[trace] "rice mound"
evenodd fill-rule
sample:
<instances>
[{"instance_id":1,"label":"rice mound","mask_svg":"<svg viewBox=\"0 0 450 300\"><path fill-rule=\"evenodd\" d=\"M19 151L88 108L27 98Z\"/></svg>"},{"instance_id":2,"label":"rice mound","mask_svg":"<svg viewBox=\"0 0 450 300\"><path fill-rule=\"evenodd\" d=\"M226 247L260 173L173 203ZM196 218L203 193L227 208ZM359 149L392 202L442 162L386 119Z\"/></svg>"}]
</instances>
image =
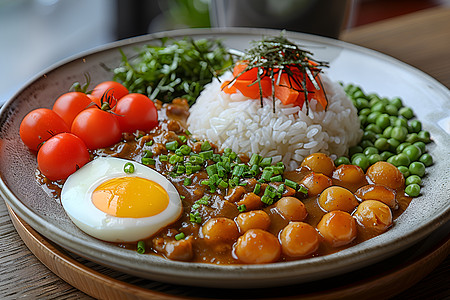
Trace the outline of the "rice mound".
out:
<instances>
[{"instance_id":1,"label":"rice mound","mask_svg":"<svg viewBox=\"0 0 450 300\"><path fill-rule=\"evenodd\" d=\"M235 94L227 94L221 91L221 83L216 79L207 85L194 104L190 109L190 115L187 121L189 131L198 139L206 139L214 143L221 149L230 148L237 153L243 153L249 156L253 153L257 153L264 157L272 157L274 162L282 161L289 171L297 168L307 155L317 152L325 153L334 158L347 154L348 148L358 143L362 135L357 110L345 93L342 86L322 74L321 79L328 97L328 108L324 111L320 109L316 110L316 106L321 107L315 100L310 101L308 115L306 105L301 110L298 106L284 105L276 98L274 114L272 98L264 98L262 108L260 99L250 99L244 96L239 92ZM221 81L230 80L231 72L222 76Z\"/></svg>"}]
</instances>

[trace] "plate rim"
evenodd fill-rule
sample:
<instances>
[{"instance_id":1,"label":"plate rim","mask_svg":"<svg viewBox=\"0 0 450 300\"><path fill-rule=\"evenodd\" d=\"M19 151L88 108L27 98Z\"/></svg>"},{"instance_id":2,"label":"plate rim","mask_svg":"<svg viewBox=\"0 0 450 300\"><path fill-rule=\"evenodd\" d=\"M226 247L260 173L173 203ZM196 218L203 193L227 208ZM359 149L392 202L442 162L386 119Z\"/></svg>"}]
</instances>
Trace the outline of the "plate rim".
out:
<instances>
[{"instance_id":1,"label":"plate rim","mask_svg":"<svg viewBox=\"0 0 450 300\"><path fill-rule=\"evenodd\" d=\"M110 43L77 54L52 65L25 83L23 87L6 102L0 110L1 122L6 110L12 106L15 98L42 76L75 60L104 51L116 48L153 41L163 37L199 36L208 34L219 35L240 35L244 36L255 35L279 35L282 30L254 28L216 28L214 29L186 29L155 33L131 38ZM422 79L427 80L431 85L440 89L450 99L450 91L442 84L427 74L399 60L379 52L346 42L334 39L309 34L285 31L286 37L318 43L355 51L374 57L389 61L413 72ZM67 238L57 233L61 230L51 223L49 228L43 225L47 222L21 202L7 186L1 175L0 191L4 200L11 206L18 215L40 232L44 232L50 229L57 236L66 242L64 247L83 256L87 256L67 245ZM229 266L198 263L183 263L170 261L176 268L180 268L184 271L194 265L195 272L189 272L195 279L204 278L206 273L224 270L252 270L253 279L260 280L257 275L258 271L267 269L267 265L235 265ZM347 263L339 257L344 256L338 252L333 257L323 256L300 261L277 264L279 271L289 277L289 269L299 264L306 266L314 264L318 261L326 261L316 270L323 272L322 268L327 269L328 261L332 261L337 268L349 269L342 265ZM450 219L450 209L446 209L437 218L433 220L433 224L423 224L420 228L410 232L408 236L415 235L421 237L408 242L400 241L398 252L427 235ZM220 280L231 280L236 279L236 274L227 274L227 272L220 272ZM379 245L369 250L380 252L377 256L387 256L389 251L382 251L383 245ZM164 259L157 267L165 268L168 262ZM366 259L366 265L379 259L373 256L371 260ZM168 271L165 276L173 276L173 273ZM32 218L37 217L42 224ZM88 255L88 259L97 260ZM125 266L114 266L119 269ZM114 258L110 262L114 265ZM238 280L244 280L238 276Z\"/></svg>"}]
</instances>

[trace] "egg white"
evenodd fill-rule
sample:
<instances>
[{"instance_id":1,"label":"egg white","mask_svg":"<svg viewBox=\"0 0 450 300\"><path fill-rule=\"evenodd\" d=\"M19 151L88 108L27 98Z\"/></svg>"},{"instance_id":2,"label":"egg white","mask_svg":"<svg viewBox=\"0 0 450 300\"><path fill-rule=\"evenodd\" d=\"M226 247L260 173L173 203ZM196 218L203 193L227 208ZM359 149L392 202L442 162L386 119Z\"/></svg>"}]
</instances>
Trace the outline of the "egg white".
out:
<instances>
[{"instance_id":1,"label":"egg white","mask_svg":"<svg viewBox=\"0 0 450 300\"><path fill-rule=\"evenodd\" d=\"M101 240L112 242L135 242L149 237L157 232L162 228L176 221L182 213L182 206L180 197L176 189L165 177L154 170L137 162L132 162L135 168L134 172L130 174L124 172L124 165L130 160L110 157L100 157L88 163L67 178L61 192L61 202L67 214L76 226L86 233ZM169 203L167 208L162 212L154 216L139 218L123 218L110 215L98 209L93 203L91 197L93 192L99 185L108 180L118 177L124 177L129 176L145 178L153 181L161 185L167 191L169 198Z\"/></svg>"}]
</instances>

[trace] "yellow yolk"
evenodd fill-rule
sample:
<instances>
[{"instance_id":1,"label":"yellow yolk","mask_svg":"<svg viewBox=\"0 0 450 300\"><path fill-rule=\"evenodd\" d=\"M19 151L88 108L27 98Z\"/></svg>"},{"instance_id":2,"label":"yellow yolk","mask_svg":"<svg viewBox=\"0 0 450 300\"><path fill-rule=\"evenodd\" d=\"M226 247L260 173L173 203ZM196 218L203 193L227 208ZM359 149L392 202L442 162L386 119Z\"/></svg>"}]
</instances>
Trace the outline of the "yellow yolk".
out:
<instances>
[{"instance_id":1,"label":"yellow yolk","mask_svg":"<svg viewBox=\"0 0 450 300\"><path fill-rule=\"evenodd\" d=\"M98 209L112 216L128 218L140 218L154 216L164 211L167 207L169 203L169 197L167 192L162 186L155 182L144 178L136 177L117 177L104 182L97 187L92 194L92 202Z\"/></svg>"}]
</instances>

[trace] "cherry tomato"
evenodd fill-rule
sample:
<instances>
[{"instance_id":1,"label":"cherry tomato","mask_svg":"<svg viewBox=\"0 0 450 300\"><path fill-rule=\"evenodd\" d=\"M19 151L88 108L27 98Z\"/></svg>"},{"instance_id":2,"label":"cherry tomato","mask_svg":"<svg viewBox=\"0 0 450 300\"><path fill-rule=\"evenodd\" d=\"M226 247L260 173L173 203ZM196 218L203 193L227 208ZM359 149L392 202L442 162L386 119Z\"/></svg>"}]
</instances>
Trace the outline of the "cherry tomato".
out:
<instances>
[{"instance_id":1,"label":"cherry tomato","mask_svg":"<svg viewBox=\"0 0 450 300\"><path fill-rule=\"evenodd\" d=\"M74 119L78 113L92 105L92 101L86 94L79 92L70 92L64 94L57 99L53 106L53 110L60 116L62 117L69 127L70 127Z\"/></svg>"},{"instance_id":2,"label":"cherry tomato","mask_svg":"<svg viewBox=\"0 0 450 300\"><path fill-rule=\"evenodd\" d=\"M93 96L98 99L102 99L102 95L103 97L106 92L109 92L107 93L110 97L109 98L109 105L112 110L115 106L118 100L129 93L128 89L120 83L113 81L106 81L97 85L93 90L91 94ZM106 101L105 97L103 101Z\"/></svg>"},{"instance_id":3,"label":"cherry tomato","mask_svg":"<svg viewBox=\"0 0 450 300\"><path fill-rule=\"evenodd\" d=\"M52 137L45 142L38 153L37 158L39 170L50 180L58 180L65 179L70 175L90 161L90 156L87 148L84 142L78 137L70 133L61 133Z\"/></svg>"},{"instance_id":4,"label":"cherry tomato","mask_svg":"<svg viewBox=\"0 0 450 300\"><path fill-rule=\"evenodd\" d=\"M63 119L58 114L51 110L46 108L39 108L28 113L24 118L21 123L19 131L21 139L28 148L34 151L38 151L41 144L56 134L70 131L70 129Z\"/></svg>"},{"instance_id":5,"label":"cherry tomato","mask_svg":"<svg viewBox=\"0 0 450 300\"><path fill-rule=\"evenodd\" d=\"M89 149L95 149L107 147L119 142L122 136L118 121L115 115L110 112L99 109L96 107L84 110L77 115L72 124L71 132L81 138Z\"/></svg>"},{"instance_id":6,"label":"cherry tomato","mask_svg":"<svg viewBox=\"0 0 450 300\"><path fill-rule=\"evenodd\" d=\"M131 133L140 130L147 131L152 129L158 125L158 117L157 110L154 104L147 96L141 94L133 93L123 97L118 101L115 112L119 121L120 127L122 131Z\"/></svg>"}]
</instances>

